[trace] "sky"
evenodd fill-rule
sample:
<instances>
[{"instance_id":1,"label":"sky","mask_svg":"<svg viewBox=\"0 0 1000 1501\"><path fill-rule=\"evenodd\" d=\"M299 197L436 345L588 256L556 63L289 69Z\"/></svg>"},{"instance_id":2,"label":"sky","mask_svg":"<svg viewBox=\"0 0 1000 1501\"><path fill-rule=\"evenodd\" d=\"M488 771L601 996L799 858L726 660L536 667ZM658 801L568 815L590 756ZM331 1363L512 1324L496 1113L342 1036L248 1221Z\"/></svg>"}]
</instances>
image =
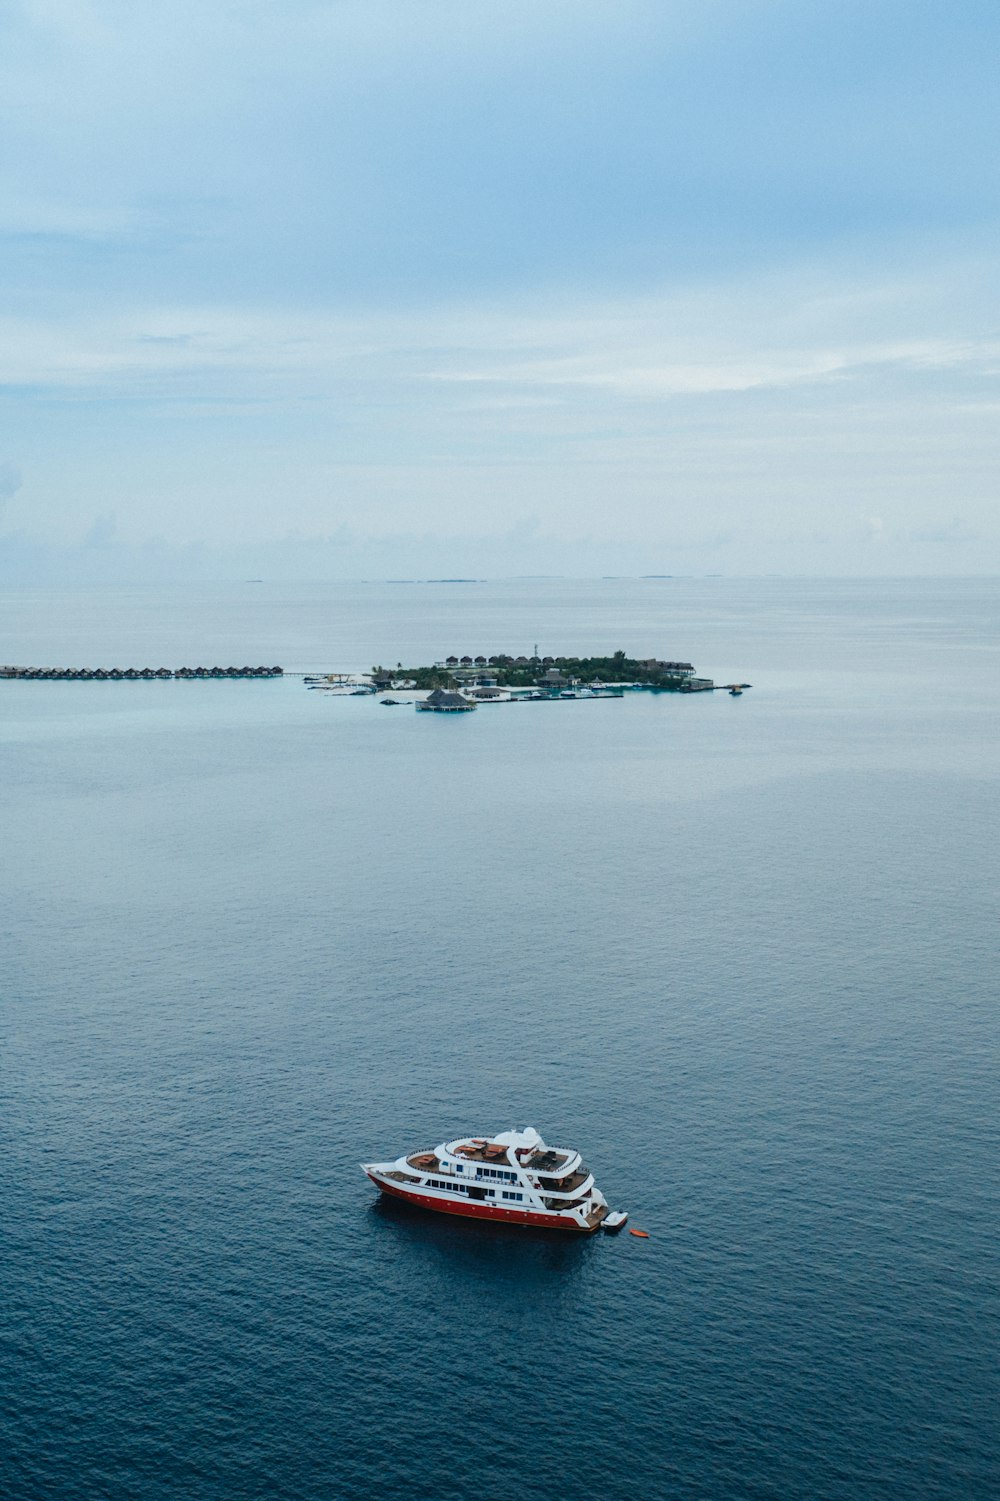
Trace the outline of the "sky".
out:
<instances>
[{"instance_id":1,"label":"sky","mask_svg":"<svg viewBox=\"0 0 1000 1501\"><path fill-rule=\"evenodd\" d=\"M530 0L0 0L0 581L103 581L151 577L401 577L562 573L982 574L1000 572L1000 292L997 0Z\"/></svg>"}]
</instances>

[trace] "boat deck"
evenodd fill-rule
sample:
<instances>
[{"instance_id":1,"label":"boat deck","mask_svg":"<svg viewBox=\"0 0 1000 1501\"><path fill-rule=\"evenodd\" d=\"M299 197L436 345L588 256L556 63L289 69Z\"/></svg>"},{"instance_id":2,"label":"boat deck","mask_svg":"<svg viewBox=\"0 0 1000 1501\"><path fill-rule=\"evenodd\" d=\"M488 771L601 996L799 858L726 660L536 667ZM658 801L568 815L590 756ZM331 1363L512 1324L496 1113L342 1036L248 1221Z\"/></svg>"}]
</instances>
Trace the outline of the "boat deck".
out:
<instances>
[{"instance_id":1,"label":"boat deck","mask_svg":"<svg viewBox=\"0 0 1000 1501\"><path fill-rule=\"evenodd\" d=\"M468 1145L461 1145L455 1148L456 1155L471 1161L493 1164L501 1163L509 1166L510 1160L507 1147L486 1141L480 1142L478 1140ZM547 1150L543 1152L536 1151L517 1156L518 1164L535 1172L550 1173L556 1172L570 1160L573 1154Z\"/></svg>"},{"instance_id":2,"label":"boat deck","mask_svg":"<svg viewBox=\"0 0 1000 1501\"><path fill-rule=\"evenodd\" d=\"M571 1159L574 1154L549 1150L543 1153L535 1152L521 1164L529 1167L532 1171L544 1174L550 1174L557 1173Z\"/></svg>"},{"instance_id":3,"label":"boat deck","mask_svg":"<svg viewBox=\"0 0 1000 1501\"><path fill-rule=\"evenodd\" d=\"M455 1150L456 1155L460 1156L467 1160L491 1164L502 1163L509 1166L508 1149L499 1145L488 1143L480 1145L459 1146Z\"/></svg>"},{"instance_id":4,"label":"boat deck","mask_svg":"<svg viewBox=\"0 0 1000 1501\"><path fill-rule=\"evenodd\" d=\"M571 1175L568 1179L554 1181L551 1186L543 1184L541 1189L542 1193L555 1193L564 1194L571 1193L580 1188L590 1175L588 1170L583 1168Z\"/></svg>"}]
</instances>

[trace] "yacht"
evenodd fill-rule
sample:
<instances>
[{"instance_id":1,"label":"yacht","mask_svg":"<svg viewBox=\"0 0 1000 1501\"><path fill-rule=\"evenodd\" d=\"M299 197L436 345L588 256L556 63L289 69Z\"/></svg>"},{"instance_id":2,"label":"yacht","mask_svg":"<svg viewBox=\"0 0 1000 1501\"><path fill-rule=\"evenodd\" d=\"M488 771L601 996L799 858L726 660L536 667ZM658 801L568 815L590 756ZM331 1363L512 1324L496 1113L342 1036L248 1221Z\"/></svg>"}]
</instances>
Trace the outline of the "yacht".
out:
<instances>
[{"instance_id":1,"label":"yacht","mask_svg":"<svg viewBox=\"0 0 1000 1501\"><path fill-rule=\"evenodd\" d=\"M367 1177L384 1193L424 1209L503 1223L585 1233L595 1232L609 1215L608 1203L576 1150L548 1147L533 1126L520 1131L510 1130L487 1137L463 1137L386 1162L360 1164Z\"/></svg>"}]
</instances>

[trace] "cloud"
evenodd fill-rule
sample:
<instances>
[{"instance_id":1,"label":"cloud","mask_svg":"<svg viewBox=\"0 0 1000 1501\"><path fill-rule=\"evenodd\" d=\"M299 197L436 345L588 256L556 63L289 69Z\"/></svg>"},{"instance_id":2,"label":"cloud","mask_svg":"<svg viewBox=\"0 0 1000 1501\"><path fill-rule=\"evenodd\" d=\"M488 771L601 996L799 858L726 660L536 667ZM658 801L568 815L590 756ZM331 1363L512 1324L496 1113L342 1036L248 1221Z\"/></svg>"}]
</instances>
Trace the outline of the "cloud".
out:
<instances>
[{"instance_id":1,"label":"cloud","mask_svg":"<svg viewBox=\"0 0 1000 1501\"><path fill-rule=\"evenodd\" d=\"M991 269L975 261L945 260L877 281L870 273L805 264L776 274L709 280L640 297L552 296L463 300L369 314L321 307L158 302L0 321L0 380L34 478L33 535L69 543L97 516L127 515L130 543L161 533L174 545L275 544L286 529L326 538L342 524L361 536L481 535L485 547L530 513L542 535L562 538L567 560L580 538L612 550L624 537L684 551L725 535L756 539L754 556L765 558L770 539L810 538L815 567L852 546L861 567L864 537L879 536L886 555L905 529L932 534L946 524L961 493L968 526L981 534L983 567L999 556L993 473L1000 456L993 373L1000 350L981 314L994 295ZM91 548L109 545L107 521L91 531ZM560 571L551 548L545 571Z\"/></svg>"},{"instance_id":2,"label":"cloud","mask_svg":"<svg viewBox=\"0 0 1000 1501\"><path fill-rule=\"evenodd\" d=\"M157 533L176 546L276 545L286 526L306 537L465 537L530 560L532 537L500 543L526 514L571 558L580 539L611 555L625 536L640 550L753 538L757 559L789 537L814 566L887 557L892 549L932 547L958 503L988 566L1000 566L995 518L998 179L983 145L1000 126L993 62L999 19L995 3L915 8L901 0L796 6L741 0L505 0L291 0L198 1L16 0L0 7L0 93L6 113L0 211L8 316L0 317L0 405L32 481L31 538L67 548L88 533L87 566L98 571ZM864 516L879 517L880 546L866 548ZM964 544L937 550L960 562Z\"/></svg>"},{"instance_id":3,"label":"cloud","mask_svg":"<svg viewBox=\"0 0 1000 1501\"><path fill-rule=\"evenodd\" d=\"M86 548L102 548L108 546L116 539L118 531L117 515L113 511L96 516L84 537L82 545Z\"/></svg>"},{"instance_id":4,"label":"cloud","mask_svg":"<svg viewBox=\"0 0 1000 1501\"><path fill-rule=\"evenodd\" d=\"M905 543L914 543L953 548L974 546L980 539L980 533L966 524L962 519L956 517L947 522L937 526L921 528L905 528L900 530L899 539Z\"/></svg>"},{"instance_id":5,"label":"cloud","mask_svg":"<svg viewBox=\"0 0 1000 1501\"><path fill-rule=\"evenodd\" d=\"M2 516L8 501L14 497L22 487L23 483L21 471L15 464L3 461L0 465L0 518Z\"/></svg>"},{"instance_id":6,"label":"cloud","mask_svg":"<svg viewBox=\"0 0 1000 1501\"><path fill-rule=\"evenodd\" d=\"M0 9L0 95L5 100L7 153L1 196L18 275L113 301L144 296L164 281L189 300L262 295L276 306L292 292L371 307L464 293L563 285L641 292L670 278L758 267L853 241L875 260L891 261L899 244L956 226L988 243L997 218L996 180L982 142L996 135L995 6L974 0L950 9L891 1L796 6L738 0L550 0L541 6L528 0L363 0L154 4L149 0L32 0Z\"/></svg>"},{"instance_id":7,"label":"cloud","mask_svg":"<svg viewBox=\"0 0 1000 1501\"><path fill-rule=\"evenodd\" d=\"M8 462L0 463L0 506L11 498L22 488L23 482L22 474L17 466Z\"/></svg>"},{"instance_id":8,"label":"cloud","mask_svg":"<svg viewBox=\"0 0 1000 1501\"><path fill-rule=\"evenodd\" d=\"M412 400L450 401L450 396L415 396L421 383L462 389L480 387L478 405L542 404L592 390L639 400L744 392L889 372L903 374L960 371L991 377L1000 363L1000 338L980 330L983 304L995 294L993 268L947 259L932 269L879 282L853 269L834 275L817 267L786 268L781 279L746 276L687 284L648 295L614 298L582 294L497 300L435 302L426 307L364 314L306 305L150 303L94 312L0 318L0 385L127 400L245 398L267 401L325 396L350 381L357 398L373 386L409 388ZM965 289L965 303L955 305L954 286Z\"/></svg>"}]
</instances>

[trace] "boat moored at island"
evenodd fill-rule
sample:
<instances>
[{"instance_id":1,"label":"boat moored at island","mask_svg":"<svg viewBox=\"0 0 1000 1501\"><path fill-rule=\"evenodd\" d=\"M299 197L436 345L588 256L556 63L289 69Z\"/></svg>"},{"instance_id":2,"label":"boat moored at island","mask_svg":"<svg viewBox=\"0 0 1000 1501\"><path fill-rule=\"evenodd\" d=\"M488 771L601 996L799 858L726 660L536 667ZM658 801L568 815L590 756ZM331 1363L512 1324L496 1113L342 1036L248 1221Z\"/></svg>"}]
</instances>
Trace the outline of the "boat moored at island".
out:
<instances>
[{"instance_id":1,"label":"boat moored at island","mask_svg":"<svg viewBox=\"0 0 1000 1501\"><path fill-rule=\"evenodd\" d=\"M511 1130L488 1137L461 1137L434 1148L404 1155L391 1162L363 1163L361 1168L381 1192L427 1210L510 1224L589 1234L597 1230L609 1214L608 1204L576 1150L548 1147L533 1127L521 1131Z\"/></svg>"}]
</instances>

